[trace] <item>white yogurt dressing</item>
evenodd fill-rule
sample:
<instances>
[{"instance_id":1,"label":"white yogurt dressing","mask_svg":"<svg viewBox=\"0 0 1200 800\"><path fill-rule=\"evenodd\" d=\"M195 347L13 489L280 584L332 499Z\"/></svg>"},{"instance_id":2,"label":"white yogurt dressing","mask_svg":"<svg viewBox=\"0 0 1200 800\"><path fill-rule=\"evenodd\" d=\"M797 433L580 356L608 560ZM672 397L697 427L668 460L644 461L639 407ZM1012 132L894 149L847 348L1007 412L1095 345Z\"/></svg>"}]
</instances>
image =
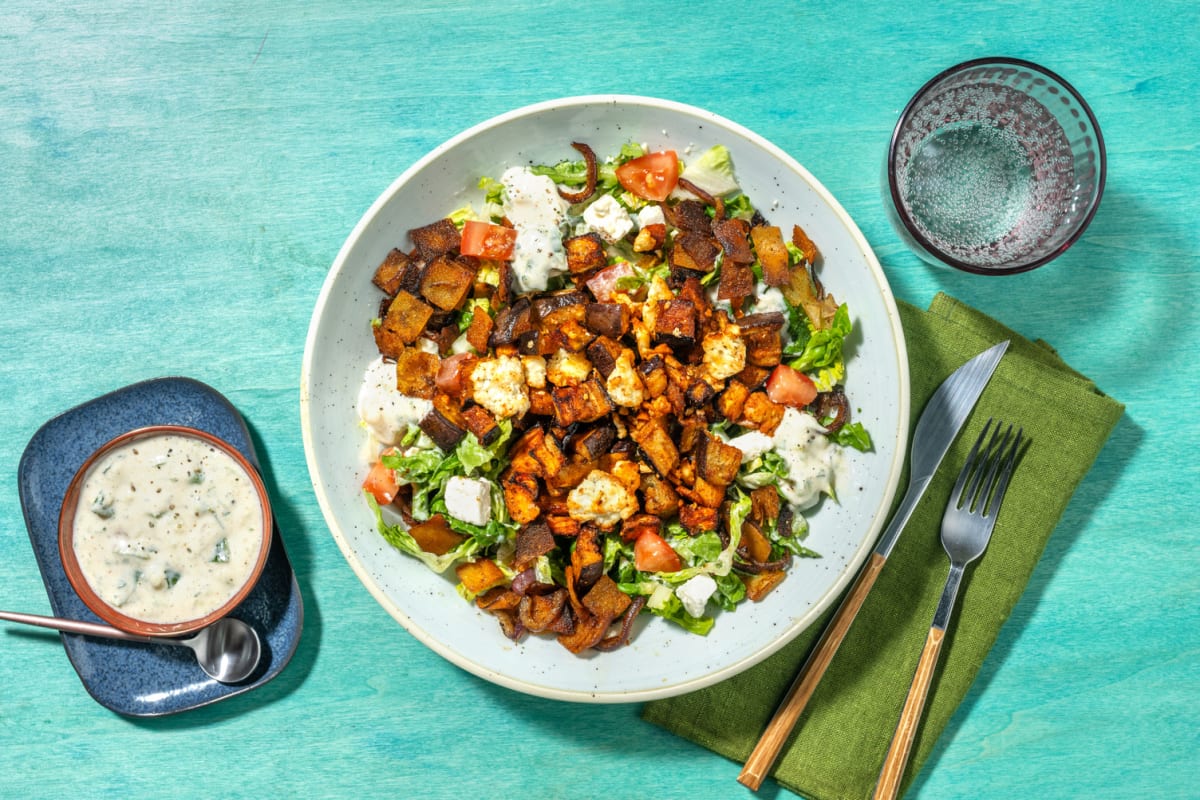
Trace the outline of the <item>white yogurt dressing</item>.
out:
<instances>
[{"instance_id":1,"label":"white yogurt dressing","mask_svg":"<svg viewBox=\"0 0 1200 800\"><path fill-rule=\"evenodd\" d=\"M247 583L259 557L263 539L263 510L253 482L242 466L225 452L198 438L177 434L165 434L132 440L108 453L91 468L82 485L74 523L74 554L87 583L100 598L126 615L143 621L168 624L198 619L221 607Z\"/></svg>"},{"instance_id":2,"label":"white yogurt dressing","mask_svg":"<svg viewBox=\"0 0 1200 800\"><path fill-rule=\"evenodd\" d=\"M787 463L789 477L778 484L781 494L800 511L815 504L823 493L831 493L836 474L842 467L842 452L830 442L823 429L813 416L788 407L772 438L775 452Z\"/></svg>"},{"instance_id":3,"label":"white yogurt dressing","mask_svg":"<svg viewBox=\"0 0 1200 800\"><path fill-rule=\"evenodd\" d=\"M512 268L516 292L546 291L550 277L567 273L566 255L562 242L562 226L566 220L569 205L558 193L556 185L548 176L536 176L526 167L511 167L505 171L500 179L505 188L504 214L517 230L517 238L514 246Z\"/></svg>"},{"instance_id":4,"label":"white yogurt dressing","mask_svg":"<svg viewBox=\"0 0 1200 800\"><path fill-rule=\"evenodd\" d=\"M410 425L416 425L432 408L432 401L405 396L397 390L396 365L392 362L387 362L380 356L373 360L365 370L357 401L357 413L370 432L372 439L377 443L384 446L397 444L406 434Z\"/></svg>"}]
</instances>

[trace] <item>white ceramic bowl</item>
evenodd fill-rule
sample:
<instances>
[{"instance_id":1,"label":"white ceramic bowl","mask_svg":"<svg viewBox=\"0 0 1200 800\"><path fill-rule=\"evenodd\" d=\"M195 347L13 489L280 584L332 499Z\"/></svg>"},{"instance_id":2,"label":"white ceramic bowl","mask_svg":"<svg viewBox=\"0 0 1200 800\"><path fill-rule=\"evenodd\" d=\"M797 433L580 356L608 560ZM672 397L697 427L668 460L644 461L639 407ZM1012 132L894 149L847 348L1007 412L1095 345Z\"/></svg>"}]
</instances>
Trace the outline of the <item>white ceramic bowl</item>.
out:
<instances>
[{"instance_id":1,"label":"white ceramic bowl","mask_svg":"<svg viewBox=\"0 0 1200 800\"><path fill-rule=\"evenodd\" d=\"M590 703L643 701L692 691L736 674L773 653L811 624L851 581L886 522L906 451L909 406L907 358L896 306L880 266L858 228L829 192L806 170L776 146L735 123L698 108L651 98L606 95L568 98L532 105L499 116L451 138L408 169L375 201L346 240L329 273L315 307L307 339L301 379L301 417L307 461L315 493L334 538L354 571L379 603L415 637L452 662L485 679L529 694ZM828 501L812 516L808 545L824 557L794 560L788 578L760 603L745 603L734 613L721 613L707 637L696 636L654 616L639 625L630 645L614 652L578 658L549 637L527 637L516 645L503 636L495 619L462 600L455 592L453 570L441 576L383 542L362 495L364 433L356 421L355 401L363 370L377 352L368 327L382 296L369 279L391 247L411 248L407 230L430 222L479 197L479 177L498 177L508 165L554 162L572 156L571 141L585 141L603 158L629 140L695 154L718 142L730 148L741 187L772 222L786 230L799 223L816 242L825 259L820 274L829 291L850 308L856 331L851 340L846 388L856 415L874 437L874 452L851 455L848 479L839 487L840 505Z\"/></svg>"}]
</instances>

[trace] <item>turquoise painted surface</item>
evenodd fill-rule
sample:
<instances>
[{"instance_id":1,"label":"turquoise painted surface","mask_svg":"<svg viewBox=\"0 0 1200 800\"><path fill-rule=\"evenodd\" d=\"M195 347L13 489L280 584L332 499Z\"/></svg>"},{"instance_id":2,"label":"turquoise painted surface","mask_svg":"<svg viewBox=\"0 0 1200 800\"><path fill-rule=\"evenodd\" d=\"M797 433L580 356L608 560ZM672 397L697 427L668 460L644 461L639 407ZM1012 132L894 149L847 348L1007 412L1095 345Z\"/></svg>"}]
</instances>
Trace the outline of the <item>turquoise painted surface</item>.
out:
<instances>
[{"instance_id":1,"label":"turquoise painted surface","mask_svg":"<svg viewBox=\"0 0 1200 800\"><path fill-rule=\"evenodd\" d=\"M0 519L0 607L45 613L48 606L21 518L15 480L20 452L46 418L98 394L146 378L183 373L227 394L250 424L307 605L305 637L290 667L269 686L213 707L167 719L133 721L114 716L87 697L55 638L6 629L0 636L0 796L316 796L749 797L735 781L739 766L640 721L637 706L578 707L515 694L465 674L422 647L388 617L356 580L325 528L307 477L299 432L297 379L309 316L329 264L359 216L398 173L449 135L512 107L567 94L618 92L656 95L707 107L767 136L803 163L843 202L876 250L898 297L920 304L944 289L1030 336L1044 338L1129 410L1077 495L977 683L911 793L913 797L1189 797L1200 744L1200 581L1195 568L1198 423L1197 220L1200 13L1189 3L966 3L919 6L908 3L509 3L75 3L68 7L19 0L0 8L0 343ZM1064 258L1032 274L991 280L930 269L904 250L886 222L879 197L879 168L891 125L911 92L944 66L988 53L1029 58L1065 75L1092 104L1108 143L1110 173L1104 203L1085 239Z\"/></svg>"}]
</instances>

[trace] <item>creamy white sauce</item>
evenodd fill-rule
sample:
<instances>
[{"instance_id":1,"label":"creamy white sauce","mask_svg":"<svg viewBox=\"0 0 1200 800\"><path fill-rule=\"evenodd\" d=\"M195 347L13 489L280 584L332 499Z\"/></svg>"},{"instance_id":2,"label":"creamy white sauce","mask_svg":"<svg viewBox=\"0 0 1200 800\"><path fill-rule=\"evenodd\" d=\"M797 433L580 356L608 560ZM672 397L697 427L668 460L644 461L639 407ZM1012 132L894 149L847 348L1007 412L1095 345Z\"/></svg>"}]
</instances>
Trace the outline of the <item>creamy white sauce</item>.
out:
<instances>
[{"instance_id":1,"label":"creamy white sauce","mask_svg":"<svg viewBox=\"0 0 1200 800\"><path fill-rule=\"evenodd\" d=\"M786 462L788 469L788 479L779 481L779 491L798 511L810 507L816 503L822 493L831 493L836 474L841 467L842 459L840 450L832 444L825 434L824 430L813 416L788 407L780 424L773 435L774 451Z\"/></svg>"},{"instance_id":2,"label":"creamy white sauce","mask_svg":"<svg viewBox=\"0 0 1200 800\"><path fill-rule=\"evenodd\" d=\"M358 396L357 405L358 416L367 427L374 441L383 446L397 444L406 434L410 425L416 425L432 408L432 401L405 396L396 387L396 365L377 356L366 368Z\"/></svg>"},{"instance_id":3,"label":"creamy white sauce","mask_svg":"<svg viewBox=\"0 0 1200 800\"><path fill-rule=\"evenodd\" d=\"M504 213L517 232L511 265L517 293L547 290L550 277L567 273L566 256L562 243L562 225L566 222L568 203L559 196L556 185L548 176L536 176L526 167L511 167L502 174L501 182L505 187Z\"/></svg>"},{"instance_id":4,"label":"creamy white sauce","mask_svg":"<svg viewBox=\"0 0 1200 800\"><path fill-rule=\"evenodd\" d=\"M198 619L223 606L248 580L259 557L263 539L263 510L252 480L240 464L223 451L198 438L174 433L136 439L109 452L92 467L82 485L74 523L74 554L87 583L100 598L127 616L152 623L175 623Z\"/></svg>"}]
</instances>

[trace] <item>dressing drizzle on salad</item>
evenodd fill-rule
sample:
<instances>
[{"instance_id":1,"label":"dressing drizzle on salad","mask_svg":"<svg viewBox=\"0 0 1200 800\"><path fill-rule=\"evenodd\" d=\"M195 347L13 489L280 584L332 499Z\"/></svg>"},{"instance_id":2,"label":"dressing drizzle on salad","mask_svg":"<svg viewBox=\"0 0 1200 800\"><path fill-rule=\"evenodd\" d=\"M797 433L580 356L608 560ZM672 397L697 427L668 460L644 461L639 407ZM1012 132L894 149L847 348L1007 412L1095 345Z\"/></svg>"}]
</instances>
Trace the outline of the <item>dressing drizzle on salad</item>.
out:
<instances>
[{"instance_id":1,"label":"dressing drizzle on salad","mask_svg":"<svg viewBox=\"0 0 1200 800\"><path fill-rule=\"evenodd\" d=\"M482 202L410 232L411 250L392 249L373 277L386 296L371 327L381 356L366 369L358 410L370 440L371 465L363 488L384 539L438 571L455 568L461 595L495 616L506 635L549 634L573 652L614 649L628 642L633 618L645 610L702 635L713 626L716 613L765 596L786 577L791 558L818 556L803 544L809 530L803 512L835 492L845 447L870 448L869 434L854 420L842 386L850 315L817 280L818 248L798 225L787 238L740 192L728 149L718 144L684 165L675 152L629 144L603 162L577 141L582 160L504 170L499 179L481 178Z\"/></svg>"}]
</instances>

